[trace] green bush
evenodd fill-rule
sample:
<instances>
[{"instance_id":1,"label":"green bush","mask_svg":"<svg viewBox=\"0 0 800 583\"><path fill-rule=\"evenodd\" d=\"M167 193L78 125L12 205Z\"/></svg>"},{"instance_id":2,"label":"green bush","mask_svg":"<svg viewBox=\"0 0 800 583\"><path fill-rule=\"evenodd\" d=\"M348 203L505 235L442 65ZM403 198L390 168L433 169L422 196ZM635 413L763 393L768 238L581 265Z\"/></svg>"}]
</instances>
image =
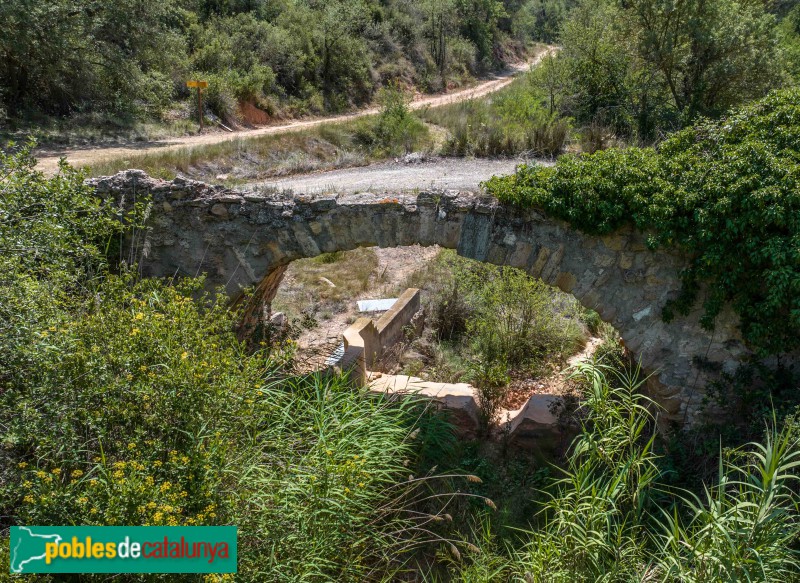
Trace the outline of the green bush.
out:
<instances>
[{"instance_id":1,"label":"green bush","mask_svg":"<svg viewBox=\"0 0 800 583\"><path fill-rule=\"evenodd\" d=\"M355 135L356 141L377 155L399 155L407 153L426 145L430 140L428 128L408 108L409 98L396 84L381 89L378 93L378 102L380 106L380 113L375 117L370 117L359 121L356 126Z\"/></svg>"},{"instance_id":2,"label":"green bush","mask_svg":"<svg viewBox=\"0 0 800 583\"><path fill-rule=\"evenodd\" d=\"M514 369L539 368L547 363L561 361L578 347L583 339L577 302L556 302L554 290L539 280L534 279L522 271L511 267L491 268L476 266L472 271L460 274L472 300L473 312L467 323L467 334L477 353L489 362L502 363Z\"/></svg>"},{"instance_id":3,"label":"green bush","mask_svg":"<svg viewBox=\"0 0 800 583\"><path fill-rule=\"evenodd\" d=\"M601 368L583 364L576 371L591 387L585 404L587 415L582 433L574 443L565 477L557 482L558 488L545 514L547 520L543 529L531 532L528 544L516 556L513 573L522 580L540 582L642 581L646 580L702 582L795 580L800 564L792 546L800 531L796 513L797 495L797 467L800 446L791 426L769 428L762 443L753 443L720 460L717 484L706 486L702 498L685 492L673 492L663 486L662 458L654 452L654 437L648 401L637 393L638 384L623 376L616 382L604 376Z\"/></svg>"},{"instance_id":4,"label":"green bush","mask_svg":"<svg viewBox=\"0 0 800 583\"><path fill-rule=\"evenodd\" d=\"M776 92L718 122L703 122L670 136L658 149L645 148L613 149L578 157L563 157L554 168L522 167L515 176L491 179L487 184L489 191L503 201L524 206L536 206L588 233L607 234L628 223L650 234L650 246L679 247L691 261L683 274L682 296L668 304L663 316L668 320L676 313L687 313L696 300L701 285L708 284L702 324L710 328L726 302L740 315L743 338L762 354L789 352L800 346L800 278L797 240L800 235L800 188L797 159L800 148L800 92L794 89Z\"/></svg>"}]
</instances>

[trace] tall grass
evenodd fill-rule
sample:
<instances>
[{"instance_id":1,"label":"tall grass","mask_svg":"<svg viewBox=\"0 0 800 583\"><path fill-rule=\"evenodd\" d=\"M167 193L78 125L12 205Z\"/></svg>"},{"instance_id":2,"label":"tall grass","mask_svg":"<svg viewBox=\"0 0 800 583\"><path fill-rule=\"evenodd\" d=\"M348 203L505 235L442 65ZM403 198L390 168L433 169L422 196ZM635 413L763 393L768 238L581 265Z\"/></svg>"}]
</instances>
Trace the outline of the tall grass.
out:
<instances>
[{"instance_id":1,"label":"tall grass","mask_svg":"<svg viewBox=\"0 0 800 583\"><path fill-rule=\"evenodd\" d=\"M241 503L237 523L243 529L242 568L252 580L345 581L383 580L402 569L408 551L421 538L430 539L424 525L436 521L433 516L413 511L407 506L419 484L409 480L408 470L402 463L414 455L413 425L408 424L415 404L409 401L393 402L353 390L343 378L322 379L314 377L274 382L260 390L270 403L270 410L250 437L238 475L236 494Z\"/></svg>"},{"instance_id":2,"label":"tall grass","mask_svg":"<svg viewBox=\"0 0 800 583\"><path fill-rule=\"evenodd\" d=\"M442 148L444 155L489 157L519 155L554 156L561 152L568 140L571 127L570 120L548 110L545 97L534 84L530 75L526 75L512 83L509 87L482 99L470 100L427 110L423 114L425 121L448 129L448 136Z\"/></svg>"},{"instance_id":3,"label":"tall grass","mask_svg":"<svg viewBox=\"0 0 800 583\"><path fill-rule=\"evenodd\" d=\"M545 582L618 581L679 581L694 582L799 580L800 564L795 546L800 530L797 513L797 472L800 456L796 432L790 428L769 427L763 443L752 443L720 459L718 483L706 487L703 497L665 487L660 457L654 450L653 418L649 401L637 392L640 386L634 374L606 378L603 373L612 371L601 366L579 365L576 372L591 386L585 405L584 433L574 443L568 466L546 511L547 520L543 529L530 533L530 541L515 557L514 572L525 581Z\"/></svg>"}]
</instances>

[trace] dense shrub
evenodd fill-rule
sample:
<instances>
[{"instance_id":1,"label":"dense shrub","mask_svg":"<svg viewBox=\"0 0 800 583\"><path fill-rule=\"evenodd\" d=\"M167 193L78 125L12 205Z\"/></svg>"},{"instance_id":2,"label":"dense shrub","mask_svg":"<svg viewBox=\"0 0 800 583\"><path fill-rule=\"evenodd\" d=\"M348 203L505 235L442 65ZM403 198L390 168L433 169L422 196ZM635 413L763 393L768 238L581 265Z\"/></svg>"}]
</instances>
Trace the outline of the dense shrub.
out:
<instances>
[{"instance_id":1,"label":"dense shrub","mask_svg":"<svg viewBox=\"0 0 800 583\"><path fill-rule=\"evenodd\" d=\"M781 50L776 37L776 19L763 2L746 0L691 0L677 4L653 0L577 0L563 19L558 41L562 48L555 60L563 73L557 85L552 85L562 114L574 118L579 126L605 128L627 140L651 143L660 139L664 133L693 122L700 116L719 116L727 110L764 96L771 89L782 86L787 53Z\"/></svg>"},{"instance_id":2,"label":"dense shrub","mask_svg":"<svg viewBox=\"0 0 800 583\"><path fill-rule=\"evenodd\" d=\"M372 152L383 154L398 155L407 153L427 140L429 132L419 118L412 114L408 106L409 98L396 83L381 89L378 93L378 102L380 106L380 114L375 118L367 118L362 120L357 124L355 136L357 141Z\"/></svg>"},{"instance_id":3,"label":"dense shrub","mask_svg":"<svg viewBox=\"0 0 800 583\"><path fill-rule=\"evenodd\" d=\"M427 3L359 1L220 2L216 0L122 0L113 3L84 0L53 0L42 5L25 0L7 0L0 5L0 20L6 24L0 44L0 113L5 112L15 121L40 119L42 113L58 117L90 112L123 115L131 122L161 117L175 101L191 99L184 81L199 76L213 83L207 104L218 117L235 121L237 102L246 101L284 115L339 111L368 102L380 85L396 80L429 91L463 83L490 67L500 65L508 39L500 29L507 4L512 13L518 8L514 2L491 0L432 0ZM525 41L534 31L517 31Z\"/></svg>"},{"instance_id":4,"label":"dense shrub","mask_svg":"<svg viewBox=\"0 0 800 583\"><path fill-rule=\"evenodd\" d=\"M489 180L488 190L505 202L539 207L589 233L606 234L628 223L650 234L651 246L674 246L684 251L691 261L684 273L681 298L668 304L664 314L668 320L675 313L686 313L696 300L701 284L708 284L703 322L708 328L728 301L740 316L744 340L762 353L785 353L800 346L800 246L800 176L796 159L800 150L800 91L783 89L716 122L703 122L670 136L658 149L645 148L613 149L579 157L563 157L554 168L526 166L513 176Z\"/></svg>"},{"instance_id":5,"label":"dense shrub","mask_svg":"<svg viewBox=\"0 0 800 583\"><path fill-rule=\"evenodd\" d=\"M501 363L514 369L539 368L549 362L559 362L576 350L583 338L577 304L558 294L551 287L521 271L512 267L486 268L477 264L472 270L463 272L460 276L468 293L474 310L467 323L467 333L471 341L485 360L492 363Z\"/></svg>"}]
</instances>

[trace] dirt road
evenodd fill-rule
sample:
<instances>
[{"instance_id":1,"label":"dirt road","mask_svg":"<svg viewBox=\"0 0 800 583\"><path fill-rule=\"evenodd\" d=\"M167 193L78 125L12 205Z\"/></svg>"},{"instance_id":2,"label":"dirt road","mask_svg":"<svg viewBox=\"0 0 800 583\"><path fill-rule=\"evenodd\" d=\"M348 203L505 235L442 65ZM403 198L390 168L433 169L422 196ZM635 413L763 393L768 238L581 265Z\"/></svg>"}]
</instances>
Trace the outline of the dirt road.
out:
<instances>
[{"instance_id":1,"label":"dirt road","mask_svg":"<svg viewBox=\"0 0 800 583\"><path fill-rule=\"evenodd\" d=\"M151 142L144 142L115 147L94 147L40 150L36 152L38 163L38 169L48 174L56 173L59 158L64 157L73 165L84 166L103 160L152 152L158 152L225 142L230 140L291 132L309 128L326 123L346 121L377 113L379 109L372 107L350 114L317 118L292 122L287 124L266 126L251 130L236 131L228 133L211 133L179 137ZM511 83L516 74L539 63L543 57L555 50L552 46L527 63L522 63L511 66L508 70L470 88L448 94L423 97L413 100L410 106L413 110L444 105L480 97L496 91Z\"/></svg>"},{"instance_id":2,"label":"dirt road","mask_svg":"<svg viewBox=\"0 0 800 583\"><path fill-rule=\"evenodd\" d=\"M383 162L361 167L348 168L312 174L290 176L286 178L249 184L239 188L247 190L288 191L307 194L398 191L431 188L475 191L479 188L479 184L495 175L505 175L513 173L518 164L532 161L523 158L509 159L434 158L424 160ZM535 160L542 164L552 164L548 160Z\"/></svg>"}]
</instances>

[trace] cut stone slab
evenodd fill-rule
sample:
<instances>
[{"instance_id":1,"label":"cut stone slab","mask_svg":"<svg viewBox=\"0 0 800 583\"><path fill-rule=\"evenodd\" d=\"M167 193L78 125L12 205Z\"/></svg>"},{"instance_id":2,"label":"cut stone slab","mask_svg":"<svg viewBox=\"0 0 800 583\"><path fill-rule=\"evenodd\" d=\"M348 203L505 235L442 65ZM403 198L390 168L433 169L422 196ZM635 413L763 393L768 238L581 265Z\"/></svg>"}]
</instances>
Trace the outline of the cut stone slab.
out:
<instances>
[{"instance_id":1,"label":"cut stone slab","mask_svg":"<svg viewBox=\"0 0 800 583\"><path fill-rule=\"evenodd\" d=\"M414 395L437 401L442 408L446 409L452 413L454 423L463 433L474 433L478 427L478 407L472 386L465 383L438 383L426 381L420 378L404 375L383 375L369 382L370 391L395 395Z\"/></svg>"},{"instance_id":2,"label":"cut stone slab","mask_svg":"<svg viewBox=\"0 0 800 583\"><path fill-rule=\"evenodd\" d=\"M514 411L501 411L499 419L502 423L508 417L510 425L509 442L517 447L531 451L534 455L543 460L551 460L562 454L574 435L559 422L558 413L563 407L563 398L557 395L543 394L533 394L521 409Z\"/></svg>"}]
</instances>

